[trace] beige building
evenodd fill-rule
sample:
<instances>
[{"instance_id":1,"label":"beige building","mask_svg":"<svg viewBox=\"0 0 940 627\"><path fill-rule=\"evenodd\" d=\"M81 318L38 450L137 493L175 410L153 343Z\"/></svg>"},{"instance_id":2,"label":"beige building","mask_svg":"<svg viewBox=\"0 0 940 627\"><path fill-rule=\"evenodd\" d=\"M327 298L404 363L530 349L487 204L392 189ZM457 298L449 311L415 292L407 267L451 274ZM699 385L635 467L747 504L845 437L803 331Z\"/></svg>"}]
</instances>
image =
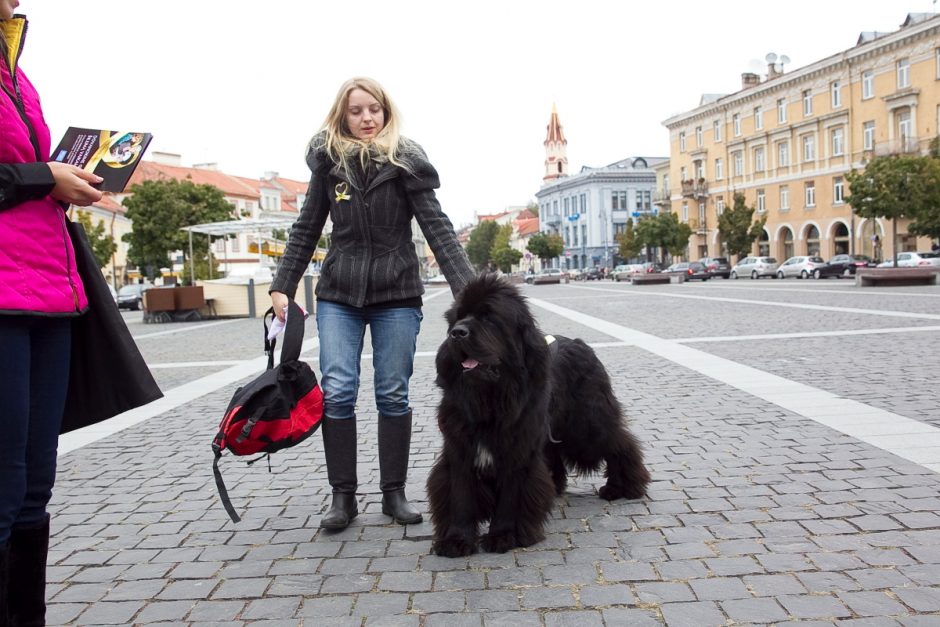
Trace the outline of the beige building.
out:
<instances>
[{"instance_id":1,"label":"beige building","mask_svg":"<svg viewBox=\"0 0 940 627\"><path fill-rule=\"evenodd\" d=\"M725 254L718 231L718 215L733 203L733 193L744 192L747 204L756 208L755 218L767 216L765 232L751 253L774 256L781 261L793 255L817 253L827 259L838 253L860 253L882 258L892 255L891 224L856 217L845 199L849 194L846 176L852 169L860 169L875 156L906 153L925 153L940 124L940 14L910 14L898 30L890 33L862 33L854 47L788 73L768 55L768 74L763 80L757 74L742 74L742 90L729 95L705 95L697 108L664 121L670 133L669 191L672 211L693 228L688 250L690 259ZM929 250L930 240L907 235L905 220L898 223L899 250Z\"/></svg>"}]
</instances>

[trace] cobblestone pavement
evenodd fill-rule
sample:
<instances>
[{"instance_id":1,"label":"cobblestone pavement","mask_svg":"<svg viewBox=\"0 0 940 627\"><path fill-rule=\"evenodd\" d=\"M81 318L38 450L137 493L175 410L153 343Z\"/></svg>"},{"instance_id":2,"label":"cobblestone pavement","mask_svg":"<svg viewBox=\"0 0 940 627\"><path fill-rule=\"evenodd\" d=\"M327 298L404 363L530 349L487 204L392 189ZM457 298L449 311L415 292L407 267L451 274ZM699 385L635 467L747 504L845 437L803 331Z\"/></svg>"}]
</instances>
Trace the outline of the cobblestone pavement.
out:
<instances>
[{"instance_id":1,"label":"cobblestone pavement","mask_svg":"<svg viewBox=\"0 0 940 627\"><path fill-rule=\"evenodd\" d=\"M232 524L218 502L211 471L210 441L237 382L207 388L198 398L61 456L53 504L53 535L48 572L49 624L101 625L118 624L421 626L781 625L940 626L940 473L734 387L719 376L611 336L581 314L687 347L706 360L722 358L917 421L928 440L939 425L940 287L860 289L841 281L740 281L642 287L600 282L524 287L545 332L581 337L594 344L645 448L654 481L645 500L608 503L595 496L601 477L573 478L552 514L545 542L525 550L452 559L429 555L431 525L398 526L381 514L371 367L365 360L359 407L359 516L345 532L326 533L316 526L330 495L319 436L272 457L273 472L227 456L221 465L242 523ZM125 318L169 399L175 388L260 356L260 321L252 320L145 326L133 312ZM426 512L425 479L440 443L434 415L439 394L434 382L433 352L445 333L442 315L450 299L445 295L427 300L412 391L415 420L408 494Z\"/></svg>"}]
</instances>

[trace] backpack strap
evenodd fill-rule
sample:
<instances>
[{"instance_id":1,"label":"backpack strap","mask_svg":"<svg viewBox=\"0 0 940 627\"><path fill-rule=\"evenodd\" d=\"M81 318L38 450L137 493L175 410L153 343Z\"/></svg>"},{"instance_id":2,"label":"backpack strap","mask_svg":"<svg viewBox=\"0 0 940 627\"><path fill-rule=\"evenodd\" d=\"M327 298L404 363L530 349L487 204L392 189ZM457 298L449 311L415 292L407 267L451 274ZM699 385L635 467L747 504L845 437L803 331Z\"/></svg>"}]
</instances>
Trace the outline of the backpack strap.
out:
<instances>
[{"instance_id":1,"label":"backpack strap","mask_svg":"<svg viewBox=\"0 0 940 627\"><path fill-rule=\"evenodd\" d=\"M264 345L264 351L268 358L267 369L273 369L274 365L274 351L276 344L276 338L269 340L268 337L269 332L268 321L269 323L268 316L273 324L275 313L273 306L268 308L268 309L263 316L263 323L264 333L263 337Z\"/></svg>"},{"instance_id":2,"label":"backpack strap","mask_svg":"<svg viewBox=\"0 0 940 627\"><path fill-rule=\"evenodd\" d=\"M218 465L221 454L220 450L216 450L215 457L213 464L213 472L217 489L219 493L221 503L233 522L237 524L241 520L234 508L231 502L228 492L221 475Z\"/></svg>"},{"instance_id":3,"label":"backpack strap","mask_svg":"<svg viewBox=\"0 0 940 627\"><path fill-rule=\"evenodd\" d=\"M303 340L304 328L304 315L299 305L291 298L288 305L288 313L281 354L281 363L298 360L300 355Z\"/></svg>"}]
</instances>

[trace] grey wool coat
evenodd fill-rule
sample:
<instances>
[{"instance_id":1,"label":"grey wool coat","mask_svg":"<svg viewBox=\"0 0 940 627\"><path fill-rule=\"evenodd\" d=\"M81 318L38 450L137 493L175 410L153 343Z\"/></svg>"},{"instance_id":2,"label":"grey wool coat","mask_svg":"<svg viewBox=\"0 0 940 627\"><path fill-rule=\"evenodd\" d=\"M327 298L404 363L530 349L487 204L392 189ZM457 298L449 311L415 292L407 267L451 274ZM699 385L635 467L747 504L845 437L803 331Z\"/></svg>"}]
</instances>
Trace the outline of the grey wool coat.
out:
<instances>
[{"instance_id":1,"label":"grey wool coat","mask_svg":"<svg viewBox=\"0 0 940 627\"><path fill-rule=\"evenodd\" d=\"M270 290L282 292L293 298L299 281L308 265L328 216L332 217L333 227L330 247L322 266L316 289L317 298L357 307L415 298L425 292L419 274L419 264L411 234L411 219L416 219L455 295L472 279L475 273L457 239L451 222L443 212L434 191L439 185L438 174L419 145L403 138L401 160L409 164L411 171L386 162L365 186L356 173L348 173L332 161L324 148L325 135L321 132L311 143L306 158L312 174L304 204L290 234L287 246Z\"/></svg>"}]
</instances>

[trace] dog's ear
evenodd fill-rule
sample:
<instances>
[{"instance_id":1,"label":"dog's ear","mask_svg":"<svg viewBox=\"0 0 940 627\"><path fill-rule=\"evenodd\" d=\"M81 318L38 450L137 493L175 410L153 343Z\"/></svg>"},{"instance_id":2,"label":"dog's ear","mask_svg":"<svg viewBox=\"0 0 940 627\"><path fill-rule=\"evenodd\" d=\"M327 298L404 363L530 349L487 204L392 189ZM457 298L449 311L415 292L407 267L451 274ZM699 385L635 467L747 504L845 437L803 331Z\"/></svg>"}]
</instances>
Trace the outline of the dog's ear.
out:
<instances>
[{"instance_id":1,"label":"dog's ear","mask_svg":"<svg viewBox=\"0 0 940 627\"><path fill-rule=\"evenodd\" d=\"M546 380L548 366L549 350L544 334L539 329L530 315L524 317L519 326L519 334L524 351L523 361L530 377L534 377L540 380Z\"/></svg>"}]
</instances>

